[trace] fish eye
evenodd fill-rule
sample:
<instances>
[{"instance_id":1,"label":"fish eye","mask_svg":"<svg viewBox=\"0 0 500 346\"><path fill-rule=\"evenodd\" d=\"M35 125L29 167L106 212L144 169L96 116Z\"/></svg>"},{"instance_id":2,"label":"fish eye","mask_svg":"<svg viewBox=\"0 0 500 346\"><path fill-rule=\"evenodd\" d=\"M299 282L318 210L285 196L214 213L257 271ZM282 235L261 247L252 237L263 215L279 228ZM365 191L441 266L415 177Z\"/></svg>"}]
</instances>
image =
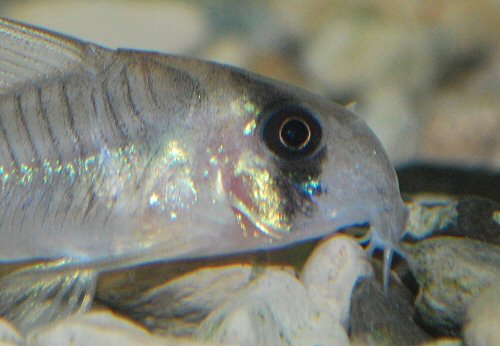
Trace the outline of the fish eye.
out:
<instances>
[{"instance_id":1,"label":"fish eye","mask_svg":"<svg viewBox=\"0 0 500 346\"><path fill-rule=\"evenodd\" d=\"M301 119L295 118L289 118L284 120L279 131L280 140L283 145L293 150L299 150L306 146L310 140L311 134L309 125Z\"/></svg>"},{"instance_id":2,"label":"fish eye","mask_svg":"<svg viewBox=\"0 0 500 346\"><path fill-rule=\"evenodd\" d=\"M295 105L287 105L274 110L270 112L263 126L263 138L268 148L280 157L291 160L304 157L314 152L320 143L322 134L321 126L316 117L309 111L301 106Z\"/></svg>"}]
</instances>

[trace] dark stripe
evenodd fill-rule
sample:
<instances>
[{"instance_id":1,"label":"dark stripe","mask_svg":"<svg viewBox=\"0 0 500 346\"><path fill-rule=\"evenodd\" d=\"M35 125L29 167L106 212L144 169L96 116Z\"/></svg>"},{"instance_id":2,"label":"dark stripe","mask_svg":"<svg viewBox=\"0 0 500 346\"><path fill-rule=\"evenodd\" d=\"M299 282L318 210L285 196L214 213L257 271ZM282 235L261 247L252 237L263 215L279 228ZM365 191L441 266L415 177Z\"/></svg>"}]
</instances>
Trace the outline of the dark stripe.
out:
<instances>
[{"instance_id":1,"label":"dark stripe","mask_svg":"<svg viewBox=\"0 0 500 346\"><path fill-rule=\"evenodd\" d=\"M31 147L37 163L40 168L41 157L34 143L32 134L27 124L26 118L26 114L23 110L21 102L21 97L22 96L18 95L16 96L15 97L15 107L17 107L17 111L20 115L20 120L23 127L27 135L27 140Z\"/></svg>"},{"instance_id":2,"label":"dark stripe","mask_svg":"<svg viewBox=\"0 0 500 346\"><path fill-rule=\"evenodd\" d=\"M107 212L108 211L104 219L103 220L103 225L106 225L110 219L111 215L113 214L113 210L117 202L118 198L112 198L111 201L113 203L106 208ZM111 196L106 196L109 197Z\"/></svg>"},{"instance_id":3,"label":"dark stripe","mask_svg":"<svg viewBox=\"0 0 500 346\"><path fill-rule=\"evenodd\" d=\"M0 134L2 135L6 142L11 160L11 162L16 172L20 172L20 169L18 161L13 150L12 142L11 144L9 138L7 135L7 133L4 122L4 113L0 111Z\"/></svg>"},{"instance_id":4,"label":"dark stripe","mask_svg":"<svg viewBox=\"0 0 500 346\"><path fill-rule=\"evenodd\" d=\"M150 153L149 148L147 153L143 153L143 158L144 156L147 160L146 166L144 168L142 172L142 175L136 179L136 189L138 190L142 189L142 185L143 185L150 174L151 168L152 170L154 158L156 158L161 150L162 149L158 149L150 158L149 155Z\"/></svg>"},{"instance_id":5,"label":"dark stripe","mask_svg":"<svg viewBox=\"0 0 500 346\"><path fill-rule=\"evenodd\" d=\"M126 144L128 137L126 133L126 129L125 124L122 123L121 120L113 107L110 94L108 88L107 89L104 81L101 86L101 90L105 106L111 115L112 121L110 122L115 129L118 134L123 140Z\"/></svg>"},{"instance_id":6,"label":"dark stripe","mask_svg":"<svg viewBox=\"0 0 500 346\"><path fill-rule=\"evenodd\" d=\"M146 128L146 124L142 116L140 107L138 107L136 103L134 101L132 95L132 88L130 83L130 79L127 68L124 68L121 73L123 80L124 78L125 84L125 97L129 104L129 108L133 110L134 119L140 123L141 125L141 129L145 130Z\"/></svg>"},{"instance_id":7,"label":"dark stripe","mask_svg":"<svg viewBox=\"0 0 500 346\"><path fill-rule=\"evenodd\" d=\"M75 126L75 115L71 106L68 93L67 86L62 80L61 83L60 96L64 104L65 109L65 113L68 117L70 129L73 135L77 141L78 151L80 157L85 154L82 149L81 139L77 130Z\"/></svg>"},{"instance_id":8,"label":"dark stripe","mask_svg":"<svg viewBox=\"0 0 500 346\"><path fill-rule=\"evenodd\" d=\"M10 200L10 196L12 193L13 188L8 188L7 191L6 195L2 197L2 202L0 205L1 206L0 211L3 211L3 213L1 217L0 218L0 227L3 225L6 220L6 216L9 211L9 207L12 205L12 201Z\"/></svg>"},{"instance_id":9,"label":"dark stripe","mask_svg":"<svg viewBox=\"0 0 500 346\"><path fill-rule=\"evenodd\" d=\"M100 123L98 117L98 110L97 103L95 95L95 89L92 89L91 97L92 107L93 111L94 123L97 124L99 132L101 136L101 139L106 145L107 143L106 137L103 132L103 128ZM92 128L88 130L92 131Z\"/></svg>"},{"instance_id":10,"label":"dark stripe","mask_svg":"<svg viewBox=\"0 0 500 346\"><path fill-rule=\"evenodd\" d=\"M43 197L47 200L44 203L42 199L41 198L40 203L44 206L45 206L44 216L42 219L42 225L49 221L49 213L51 205L53 201L53 196L54 192L57 187L57 184L51 184L50 187L45 189L48 195L49 196L45 197L45 192Z\"/></svg>"},{"instance_id":11,"label":"dark stripe","mask_svg":"<svg viewBox=\"0 0 500 346\"><path fill-rule=\"evenodd\" d=\"M57 218L57 216L62 214L63 216L61 219L61 229L64 229L64 225L68 216L68 212L70 209L74 199L74 195L72 191L74 183L73 183L65 189L63 196L55 213L55 217ZM69 200L66 200L67 196L69 196Z\"/></svg>"},{"instance_id":12,"label":"dark stripe","mask_svg":"<svg viewBox=\"0 0 500 346\"><path fill-rule=\"evenodd\" d=\"M57 186L57 184L46 184L42 190L42 195L38 198L38 202L33 213L33 220L40 220L43 226L48 220L48 213L52 199L52 195L54 190ZM43 206L45 210L43 213L43 217L40 218L39 214ZM55 179L52 176L51 179Z\"/></svg>"},{"instance_id":13,"label":"dark stripe","mask_svg":"<svg viewBox=\"0 0 500 346\"><path fill-rule=\"evenodd\" d=\"M27 217L28 211L30 207L31 203L29 195L25 198L21 198L20 203L20 208L17 209L22 215L20 222L16 225L19 229L23 229L24 223ZM14 217L13 220L18 220L18 218Z\"/></svg>"},{"instance_id":14,"label":"dark stripe","mask_svg":"<svg viewBox=\"0 0 500 346\"><path fill-rule=\"evenodd\" d=\"M94 190L95 185L93 183L89 189L88 194L89 197L82 220L82 223L86 222L93 208L96 204L96 196Z\"/></svg>"},{"instance_id":15,"label":"dark stripe","mask_svg":"<svg viewBox=\"0 0 500 346\"><path fill-rule=\"evenodd\" d=\"M130 105L130 108L133 109L133 113L142 121L143 119L141 118L140 111L139 107L137 106L132 97L130 79L127 68L124 68L121 73L122 77L125 81L126 91L126 97Z\"/></svg>"},{"instance_id":16,"label":"dark stripe","mask_svg":"<svg viewBox=\"0 0 500 346\"><path fill-rule=\"evenodd\" d=\"M46 124L48 131L49 137L51 141L53 148L53 149L56 154L58 158L58 164L62 164L62 156L61 152L58 147L58 144L55 138L50 121L48 117L47 112L43 104L42 95L43 90L39 87L37 87L37 101L39 109L39 113L42 120L43 119Z\"/></svg>"},{"instance_id":17,"label":"dark stripe","mask_svg":"<svg viewBox=\"0 0 500 346\"><path fill-rule=\"evenodd\" d=\"M65 209L64 210L63 217L61 222L61 226L63 226L74 202L75 194L74 196L75 185L77 189L78 187L78 182L82 180L81 179L80 175L76 173L74 178L72 178L68 177L66 172L66 176L64 173L63 176L65 179L66 177L65 182L69 182L70 180L70 184L65 191L63 196L62 201L64 204ZM67 195L70 197L68 202L64 199ZM58 214L59 210L59 208L58 208L55 214L56 215Z\"/></svg>"},{"instance_id":18,"label":"dark stripe","mask_svg":"<svg viewBox=\"0 0 500 346\"><path fill-rule=\"evenodd\" d=\"M149 95L150 98L154 104L154 106L158 107L159 103L153 90L152 80L150 71L148 71L145 76L145 86L146 90Z\"/></svg>"},{"instance_id":19,"label":"dark stripe","mask_svg":"<svg viewBox=\"0 0 500 346\"><path fill-rule=\"evenodd\" d=\"M22 200L23 195L19 195L17 196L22 197L18 199L18 203L14 204L13 200L9 204L7 208L8 209L12 210L12 214L10 214L11 218L10 226L9 228L15 232L20 229L20 224L16 221L18 220L17 216L18 212L22 212L21 208Z\"/></svg>"},{"instance_id":20,"label":"dark stripe","mask_svg":"<svg viewBox=\"0 0 500 346\"><path fill-rule=\"evenodd\" d=\"M78 208L79 211L83 211L83 215L81 221L82 225L86 222L92 210L96 204L96 193L95 193L97 185L102 176L102 165L98 164L96 172L94 172L95 168L92 169L92 172L89 173L92 178L89 184L89 186L81 204ZM78 215L81 213L77 213L77 217ZM86 179L81 179L84 180Z\"/></svg>"}]
</instances>

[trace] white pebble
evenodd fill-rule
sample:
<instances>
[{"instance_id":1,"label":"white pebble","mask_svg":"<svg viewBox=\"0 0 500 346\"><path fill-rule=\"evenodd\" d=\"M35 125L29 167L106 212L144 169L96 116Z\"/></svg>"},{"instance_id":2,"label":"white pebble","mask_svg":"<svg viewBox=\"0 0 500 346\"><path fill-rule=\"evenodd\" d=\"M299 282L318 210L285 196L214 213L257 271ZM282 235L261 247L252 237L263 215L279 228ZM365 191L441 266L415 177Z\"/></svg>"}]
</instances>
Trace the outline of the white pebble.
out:
<instances>
[{"instance_id":1,"label":"white pebble","mask_svg":"<svg viewBox=\"0 0 500 346\"><path fill-rule=\"evenodd\" d=\"M347 330L348 326L351 296L353 287L358 278L364 276L374 276L373 269L362 248L353 240L349 237L344 235L336 235L321 243L313 252L307 261L301 275L301 280L306 288L310 298L318 309L334 316Z\"/></svg>"},{"instance_id":2,"label":"white pebble","mask_svg":"<svg viewBox=\"0 0 500 346\"><path fill-rule=\"evenodd\" d=\"M198 335L201 340L207 340L220 343L231 343L239 345L304 345L305 340L313 341L309 336L314 335L315 340L332 340L327 345L347 345L347 337L345 331L333 319L330 328L322 328L325 324L316 314L306 291L302 284L294 277L287 273L279 270L269 270L258 278L236 297L211 313L200 327Z\"/></svg>"},{"instance_id":3,"label":"white pebble","mask_svg":"<svg viewBox=\"0 0 500 346\"><path fill-rule=\"evenodd\" d=\"M293 340L292 345L303 346L349 346L349 339L343 326L332 316L328 314L317 314L316 317L311 320L309 327L304 330Z\"/></svg>"},{"instance_id":4,"label":"white pebble","mask_svg":"<svg viewBox=\"0 0 500 346\"><path fill-rule=\"evenodd\" d=\"M52 325L32 331L26 338L28 346L65 346L69 345L76 346L100 345L115 346L143 346L147 345L154 346L170 345L175 346L195 346L200 344L185 340L175 339L168 339L155 336L130 321L105 311L96 311L81 315L76 315L67 319L62 320Z\"/></svg>"}]
</instances>

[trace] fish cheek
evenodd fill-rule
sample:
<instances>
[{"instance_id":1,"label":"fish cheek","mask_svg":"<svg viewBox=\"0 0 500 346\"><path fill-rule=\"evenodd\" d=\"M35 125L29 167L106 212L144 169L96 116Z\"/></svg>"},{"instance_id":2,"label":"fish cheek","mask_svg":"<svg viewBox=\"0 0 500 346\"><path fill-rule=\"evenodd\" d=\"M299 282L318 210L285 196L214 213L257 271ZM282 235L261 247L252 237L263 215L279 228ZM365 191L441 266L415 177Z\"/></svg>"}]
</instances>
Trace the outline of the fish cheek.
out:
<instances>
[{"instance_id":1,"label":"fish cheek","mask_svg":"<svg viewBox=\"0 0 500 346\"><path fill-rule=\"evenodd\" d=\"M229 184L228 188L232 207L235 211L237 219L246 236L258 237L263 235L272 238L280 238L283 233L290 232L291 228L290 220L286 212L288 202L283 193L279 179L273 172L273 167L270 166L268 161L258 154L251 151L247 151L242 153L238 161L232 168Z\"/></svg>"},{"instance_id":2,"label":"fish cheek","mask_svg":"<svg viewBox=\"0 0 500 346\"><path fill-rule=\"evenodd\" d=\"M265 159L254 153L248 152L243 154L234 168L232 176L230 189L232 198L232 204L241 227L247 236L256 237L263 234L275 239L286 238L286 235L298 230L305 219L309 220L313 219L318 209L316 202L316 197L325 192L321 185L319 178L321 174L321 167L326 155L326 147L306 160L286 161L275 157Z\"/></svg>"},{"instance_id":3,"label":"fish cheek","mask_svg":"<svg viewBox=\"0 0 500 346\"><path fill-rule=\"evenodd\" d=\"M294 161L285 161L281 160L277 162L278 172L276 180L283 198L287 201L284 205L284 212L289 220L305 219L313 219L318 208L316 201L316 197L327 192L321 181L322 167L326 159L327 148L324 146L311 157L304 160Z\"/></svg>"}]
</instances>

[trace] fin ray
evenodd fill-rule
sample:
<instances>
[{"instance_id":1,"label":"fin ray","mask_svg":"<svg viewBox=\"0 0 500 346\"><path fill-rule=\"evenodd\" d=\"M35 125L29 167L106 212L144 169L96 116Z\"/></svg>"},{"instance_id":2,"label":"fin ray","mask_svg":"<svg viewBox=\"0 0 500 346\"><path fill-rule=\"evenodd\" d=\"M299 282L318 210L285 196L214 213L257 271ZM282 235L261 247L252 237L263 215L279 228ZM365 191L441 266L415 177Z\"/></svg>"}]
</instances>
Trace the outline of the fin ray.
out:
<instances>
[{"instance_id":1,"label":"fin ray","mask_svg":"<svg viewBox=\"0 0 500 346\"><path fill-rule=\"evenodd\" d=\"M106 49L62 35L6 19L0 18L0 95L6 94L27 82L34 82L45 79L90 69L93 68L87 63L90 50L95 54L97 50L106 51Z\"/></svg>"},{"instance_id":2,"label":"fin ray","mask_svg":"<svg viewBox=\"0 0 500 346\"><path fill-rule=\"evenodd\" d=\"M70 268L61 268L60 261L46 264L34 266L14 272L0 279L0 314L17 326L20 331L24 333L36 327L70 315L75 313L87 311L90 307L94 296L97 274L92 269Z\"/></svg>"}]
</instances>

